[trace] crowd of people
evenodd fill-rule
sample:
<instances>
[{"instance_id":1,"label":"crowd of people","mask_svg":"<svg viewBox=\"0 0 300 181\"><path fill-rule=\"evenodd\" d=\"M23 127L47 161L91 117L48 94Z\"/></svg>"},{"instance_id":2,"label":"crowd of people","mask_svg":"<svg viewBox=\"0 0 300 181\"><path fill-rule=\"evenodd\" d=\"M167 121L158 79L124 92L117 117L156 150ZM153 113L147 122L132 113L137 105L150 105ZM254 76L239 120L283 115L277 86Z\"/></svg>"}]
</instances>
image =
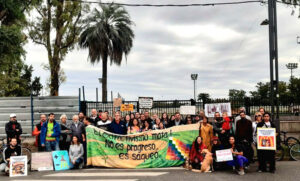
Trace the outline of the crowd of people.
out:
<instances>
[{"instance_id":1,"label":"crowd of people","mask_svg":"<svg viewBox=\"0 0 300 181\"><path fill-rule=\"evenodd\" d=\"M256 129L259 127L276 128L270 119L271 115L262 108L256 113L253 122L250 116L246 115L245 109L241 108L238 116L234 119L228 116L226 112L222 113L216 112L212 122L207 118L202 110L197 115L184 117L177 112L169 117L168 113L163 113L160 117L156 114L150 116L148 111L141 113L137 112L128 114L122 117L119 111L114 113L114 117L110 116L109 112L93 109L90 116L85 116L83 111L72 117L72 121L70 124L66 115L60 115L60 121L56 121L54 113L40 115L40 122L35 125L32 135L36 137L36 145L39 151L47 151L68 150L70 159L75 168L82 168L86 163L86 138L85 127L91 125L113 133L122 135L131 134L147 131L164 129L180 125L200 123L199 135L195 140L191 149L188 164L195 170L201 170L207 172L214 170L221 170L229 167L234 167L240 175L245 175L244 169L248 167L253 161L254 153L257 144L256 135ZM8 145L4 151L5 162L0 165L0 170L7 170L10 156L19 155L21 154L20 148L22 129L16 118L16 114L10 114L10 120L5 127ZM267 150L257 150L257 156L259 164L258 172L263 172L267 171L266 163L269 163L269 172L275 173L275 151ZM216 150L231 149L234 159L225 163L220 162L216 162Z\"/></svg>"}]
</instances>

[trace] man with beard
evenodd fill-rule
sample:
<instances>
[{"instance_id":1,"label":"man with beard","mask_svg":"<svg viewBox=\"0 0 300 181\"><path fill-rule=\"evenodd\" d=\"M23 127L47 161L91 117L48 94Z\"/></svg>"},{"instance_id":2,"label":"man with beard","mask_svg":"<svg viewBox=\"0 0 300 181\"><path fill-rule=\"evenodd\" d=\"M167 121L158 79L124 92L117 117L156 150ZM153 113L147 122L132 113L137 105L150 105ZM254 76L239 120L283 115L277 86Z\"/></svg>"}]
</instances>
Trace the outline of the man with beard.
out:
<instances>
[{"instance_id":1,"label":"man with beard","mask_svg":"<svg viewBox=\"0 0 300 181\"><path fill-rule=\"evenodd\" d=\"M20 156L21 154L21 148L17 143L17 138L11 138L10 143L10 145L6 148L3 150L4 161L6 161L0 165L0 171L4 171L4 169L7 174L9 173L10 157L13 156Z\"/></svg>"},{"instance_id":2,"label":"man with beard","mask_svg":"<svg viewBox=\"0 0 300 181\"><path fill-rule=\"evenodd\" d=\"M252 122L246 118L246 115L244 111L240 112L240 117L241 119L237 121L236 126L236 138L238 143L244 146L245 152L244 151L244 156L251 162L253 158L253 150L251 146L251 144L253 141L253 135Z\"/></svg>"},{"instance_id":3,"label":"man with beard","mask_svg":"<svg viewBox=\"0 0 300 181\"><path fill-rule=\"evenodd\" d=\"M32 131L32 136L35 136L36 137L35 146L38 147L38 151L45 151L45 147L42 147L41 144L40 138L41 128L44 122L45 123L47 120L46 116L45 114L41 114L40 117L40 123L36 124L33 133Z\"/></svg>"},{"instance_id":4,"label":"man with beard","mask_svg":"<svg viewBox=\"0 0 300 181\"><path fill-rule=\"evenodd\" d=\"M10 143L10 141L12 138L16 138L17 139L17 143L19 144L21 143L21 139L20 135L22 134L22 128L20 124L21 123L18 123L16 118L16 114L11 114L10 117L10 121L5 125L5 129L7 136L7 143Z\"/></svg>"}]
</instances>

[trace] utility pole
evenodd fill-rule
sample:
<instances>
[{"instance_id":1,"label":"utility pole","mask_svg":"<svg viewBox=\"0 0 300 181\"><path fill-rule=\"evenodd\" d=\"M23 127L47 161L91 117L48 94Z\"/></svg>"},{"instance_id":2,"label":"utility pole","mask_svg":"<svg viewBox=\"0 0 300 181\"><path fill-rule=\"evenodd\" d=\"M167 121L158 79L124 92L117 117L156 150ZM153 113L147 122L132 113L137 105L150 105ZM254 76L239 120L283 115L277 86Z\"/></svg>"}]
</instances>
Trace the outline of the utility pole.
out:
<instances>
[{"instance_id":1,"label":"utility pole","mask_svg":"<svg viewBox=\"0 0 300 181\"><path fill-rule=\"evenodd\" d=\"M268 0L268 10L269 30L269 45L270 65L270 101L271 105L272 119L275 123L277 128L277 132L280 132L279 111L279 104L278 100L279 96L278 89L279 80L278 69L278 44L277 39L278 41L277 34L277 19L276 4L276 0ZM276 105L276 117L274 120L274 115L275 111L274 110L274 101ZM274 77L274 72L275 74L275 80ZM275 67L275 72L274 70Z\"/></svg>"}]
</instances>

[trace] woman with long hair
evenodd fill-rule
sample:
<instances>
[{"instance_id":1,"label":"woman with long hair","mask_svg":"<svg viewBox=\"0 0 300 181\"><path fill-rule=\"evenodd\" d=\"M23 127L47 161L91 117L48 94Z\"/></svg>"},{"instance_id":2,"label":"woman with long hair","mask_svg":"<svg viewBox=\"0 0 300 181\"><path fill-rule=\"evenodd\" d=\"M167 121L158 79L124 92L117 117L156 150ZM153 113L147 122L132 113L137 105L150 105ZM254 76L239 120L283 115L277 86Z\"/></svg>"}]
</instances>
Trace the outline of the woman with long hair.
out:
<instances>
[{"instance_id":1,"label":"woman with long hair","mask_svg":"<svg viewBox=\"0 0 300 181\"><path fill-rule=\"evenodd\" d=\"M141 132L139 121L135 118L130 122L130 123L128 127L127 135L128 134L133 134Z\"/></svg>"},{"instance_id":2,"label":"woman with long hair","mask_svg":"<svg viewBox=\"0 0 300 181\"><path fill-rule=\"evenodd\" d=\"M212 163L212 155L207 149L207 148L202 141L202 137L198 136L193 143L190 152L189 157L190 165L191 163L193 170L191 171L209 172L210 170L210 166Z\"/></svg>"},{"instance_id":3,"label":"woman with long hair","mask_svg":"<svg viewBox=\"0 0 300 181\"><path fill-rule=\"evenodd\" d=\"M200 125L200 131L199 135L203 138L203 142L207 147L208 150L211 151L211 141L213 137L213 128L209 123L208 125L208 121L206 117L203 117L203 120L201 124Z\"/></svg>"},{"instance_id":4,"label":"woman with long hair","mask_svg":"<svg viewBox=\"0 0 300 181\"><path fill-rule=\"evenodd\" d=\"M168 127L169 122L169 118L167 113L165 111L163 114L162 112L161 121L165 126L166 127Z\"/></svg>"},{"instance_id":5,"label":"woman with long hair","mask_svg":"<svg viewBox=\"0 0 300 181\"><path fill-rule=\"evenodd\" d=\"M79 141L77 136L73 136L72 139L71 144L69 150L69 154L70 160L72 163L75 169L82 168L83 159L84 151L83 146Z\"/></svg>"},{"instance_id":6,"label":"woman with long hair","mask_svg":"<svg viewBox=\"0 0 300 181\"><path fill-rule=\"evenodd\" d=\"M242 146L238 144L235 142L235 138L234 136L230 136L229 139L229 148L231 151L233 156L233 160L231 161L227 161L227 164L236 168L239 175L245 175L244 168L248 163L248 159L244 156L243 155L244 152Z\"/></svg>"},{"instance_id":7,"label":"woman with long hair","mask_svg":"<svg viewBox=\"0 0 300 181\"><path fill-rule=\"evenodd\" d=\"M153 130L150 128L152 128L152 124L146 120L145 119L144 124L142 128L143 133L145 131Z\"/></svg>"}]
</instances>

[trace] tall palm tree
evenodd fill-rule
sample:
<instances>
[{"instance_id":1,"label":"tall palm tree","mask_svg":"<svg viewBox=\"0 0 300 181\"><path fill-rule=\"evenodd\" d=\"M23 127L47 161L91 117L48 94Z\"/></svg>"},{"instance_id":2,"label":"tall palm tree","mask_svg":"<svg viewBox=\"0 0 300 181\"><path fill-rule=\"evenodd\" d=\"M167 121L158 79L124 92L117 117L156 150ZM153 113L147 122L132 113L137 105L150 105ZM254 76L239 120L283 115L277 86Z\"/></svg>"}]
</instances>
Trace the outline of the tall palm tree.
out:
<instances>
[{"instance_id":1,"label":"tall palm tree","mask_svg":"<svg viewBox=\"0 0 300 181\"><path fill-rule=\"evenodd\" d=\"M89 52L88 60L93 64L100 62L102 59L102 102L107 102L107 65L108 57L110 57L110 63L120 66L123 59L123 54L126 57L129 53L132 47L134 35L133 30L130 28L133 24L127 11L122 6L118 5L112 3L108 5L100 5L100 11L96 8L92 11L92 16L89 16L86 20L86 25L83 31L80 36L79 41L79 46L82 48L88 48Z\"/></svg>"}]
</instances>

